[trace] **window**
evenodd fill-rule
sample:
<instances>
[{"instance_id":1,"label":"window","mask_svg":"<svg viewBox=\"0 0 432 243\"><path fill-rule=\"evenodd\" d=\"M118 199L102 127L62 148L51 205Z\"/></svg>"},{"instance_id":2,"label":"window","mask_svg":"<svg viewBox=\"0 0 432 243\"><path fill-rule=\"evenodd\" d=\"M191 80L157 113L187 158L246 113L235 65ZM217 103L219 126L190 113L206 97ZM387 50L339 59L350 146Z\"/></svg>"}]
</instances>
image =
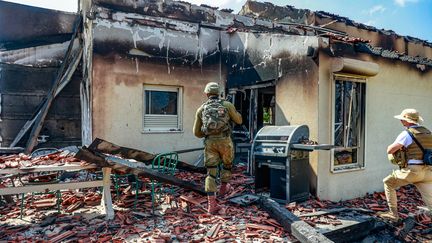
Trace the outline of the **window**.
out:
<instances>
[{"instance_id":1,"label":"window","mask_svg":"<svg viewBox=\"0 0 432 243\"><path fill-rule=\"evenodd\" d=\"M333 134L334 143L338 148L334 149L333 154L333 171L352 169L363 168L364 166L364 148L365 126L365 95L366 87L365 80L360 80L341 77L335 77L334 102L334 136Z\"/></svg>"},{"instance_id":2,"label":"window","mask_svg":"<svg viewBox=\"0 0 432 243\"><path fill-rule=\"evenodd\" d=\"M150 131L155 132L162 131L182 131L181 114L181 98L182 90L180 87L158 86L152 86L144 85L144 114L143 125L144 131Z\"/></svg>"}]
</instances>

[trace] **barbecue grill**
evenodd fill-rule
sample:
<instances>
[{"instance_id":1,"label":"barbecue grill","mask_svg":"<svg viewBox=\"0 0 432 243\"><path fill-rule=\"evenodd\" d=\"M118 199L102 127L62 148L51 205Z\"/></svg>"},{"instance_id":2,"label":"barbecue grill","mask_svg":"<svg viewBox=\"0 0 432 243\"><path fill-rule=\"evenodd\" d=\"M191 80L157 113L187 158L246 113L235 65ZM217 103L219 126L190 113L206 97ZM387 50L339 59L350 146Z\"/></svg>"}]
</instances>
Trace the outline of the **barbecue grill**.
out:
<instances>
[{"instance_id":1,"label":"barbecue grill","mask_svg":"<svg viewBox=\"0 0 432 243\"><path fill-rule=\"evenodd\" d=\"M259 130L255 137L252 145L255 180L255 188L256 192L270 191L270 197L278 201L282 202L303 201L308 199L309 195L309 152L316 150L329 150L335 146L324 144L315 144L309 141L309 129L307 125L300 125L298 126L266 126Z\"/></svg>"}]
</instances>

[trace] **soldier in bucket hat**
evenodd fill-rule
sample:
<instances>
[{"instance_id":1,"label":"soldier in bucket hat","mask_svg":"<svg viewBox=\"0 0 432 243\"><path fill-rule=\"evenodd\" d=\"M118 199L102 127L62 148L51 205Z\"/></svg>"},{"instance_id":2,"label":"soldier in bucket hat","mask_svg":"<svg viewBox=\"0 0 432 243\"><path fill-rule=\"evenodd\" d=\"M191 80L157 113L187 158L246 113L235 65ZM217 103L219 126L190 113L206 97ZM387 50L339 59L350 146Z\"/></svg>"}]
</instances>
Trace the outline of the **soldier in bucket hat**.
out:
<instances>
[{"instance_id":1,"label":"soldier in bucket hat","mask_svg":"<svg viewBox=\"0 0 432 243\"><path fill-rule=\"evenodd\" d=\"M218 83L210 82L205 87L204 92L209 99L197 110L193 127L194 135L199 138L205 138L204 143L205 147L204 154L205 165L207 169L207 176L205 180L205 190L208 195L208 212L214 214L218 212L220 208L217 203L216 196L217 187L216 180L220 165L222 165L220 172L221 185L218 194L220 196L226 195L231 189L229 182L231 177L232 164L234 157L234 152L233 143L231 139L231 121L241 125L242 119L241 114L237 112L233 104L219 98L220 94L220 87Z\"/></svg>"},{"instance_id":2,"label":"soldier in bucket hat","mask_svg":"<svg viewBox=\"0 0 432 243\"><path fill-rule=\"evenodd\" d=\"M398 115L394 116L394 118L398 119L406 129L402 131L393 143L388 146L387 153L390 155L396 154L399 150L404 150L406 155L407 162L405 167L394 171L383 180L384 184L385 193L389 209L389 211L377 214L381 217L388 220L396 222L399 218L397 208L397 198L396 191L399 187L411 184L415 185L422 196L424 202L429 209L432 210L432 166L425 164L423 160L423 152L417 143L420 143L423 148L427 149L432 148L432 138L431 131L419 124L424 120L416 109L405 109Z\"/></svg>"}]
</instances>

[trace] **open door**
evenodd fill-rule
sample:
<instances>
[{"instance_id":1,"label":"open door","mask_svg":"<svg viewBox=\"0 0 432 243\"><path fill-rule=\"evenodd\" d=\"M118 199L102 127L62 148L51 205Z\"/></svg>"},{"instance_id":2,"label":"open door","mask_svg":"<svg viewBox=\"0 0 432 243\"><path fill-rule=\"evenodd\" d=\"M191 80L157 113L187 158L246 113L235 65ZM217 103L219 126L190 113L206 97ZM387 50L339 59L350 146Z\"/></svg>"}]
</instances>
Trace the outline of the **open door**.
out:
<instances>
[{"instance_id":1,"label":"open door","mask_svg":"<svg viewBox=\"0 0 432 243\"><path fill-rule=\"evenodd\" d=\"M234 126L233 131L233 140L235 147L235 153L236 163L243 163L248 165L248 172L251 172L250 163L250 151L253 140L258 130L267 125L275 125L275 87L273 83L267 83L269 84L251 86L239 88L234 88L229 90L230 98L238 111L242 114L243 124Z\"/></svg>"}]
</instances>

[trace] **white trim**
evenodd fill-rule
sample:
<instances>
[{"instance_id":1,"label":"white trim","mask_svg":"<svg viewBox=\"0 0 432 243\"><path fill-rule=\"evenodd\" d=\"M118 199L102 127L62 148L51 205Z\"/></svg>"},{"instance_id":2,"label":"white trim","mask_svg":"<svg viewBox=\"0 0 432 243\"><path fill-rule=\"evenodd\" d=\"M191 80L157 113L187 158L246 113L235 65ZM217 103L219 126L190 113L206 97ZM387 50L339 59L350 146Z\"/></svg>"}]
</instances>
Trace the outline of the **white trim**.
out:
<instances>
[{"instance_id":1,"label":"white trim","mask_svg":"<svg viewBox=\"0 0 432 243\"><path fill-rule=\"evenodd\" d=\"M107 221L108 220L110 220L114 219L114 212L112 203L111 192L111 174L112 168L108 167L104 167L103 169L102 167L103 177L102 183L103 185L103 192L101 201L101 205L105 212Z\"/></svg>"},{"instance_id":2,"label":"white trim","mask_svg":"<svg viewBox=\"0 0 432 243\"><path fill-rule=\"evenodd\" d=\"M142 103L143 107L142 114L142 133L178 133L183 132L183 87L179 86L152 85L144 84L143 86L142 97L143 101ZM145 114L146 110L146 101L145 92L148 91L177 92L177 115L169 115ZM165 117L170 117L172 118L177 117L177 127L162 127L164 126L158 127L146 127L145 124L146 117L151 118L157 118L158 116Z\"/></svg>"},{"instance_id":3,"label":"white trim","mask_svg":"<svg viewBox=\"0 0 432 243\"><path fill-rule=\"evenodd\" d=\"M332 172L332 173L336 174L348 172L358 171L365 170L365 168L364 166L360 166L357 162L356 164L344 165L336 166Z\"/></svg>"},{"instance_id":4,"label":"white trim","mask_svg":"<svg viewBox=\"0 0 432 243\"><path fill-rule=\"evenodd\" d=\"M345 74L340 74L334 73L331 76L331 115L332 119L331 126L331 143L335 144L335 98L335 85L337 80L342 81L354 82L361 83L365 83L364 106L364 116L363 133L364 135L362 143L363 149L362 162L358 162L349 164L339 165L335 165L335 157L334 155L335 149L331 149L330 169L330 173L339 173L355 171L364 170L366 165L366 135L367 105L367 95L368 91L367 78L368 77L355 75Z\"/></svg>"},{"instance_id":5,"label":"white trim","mask_svg":"<svg viewBox=\"0 0 432 243\"><path fill-rule=\"evenodd\" d=\"M69 165L64 165L58 166L60 165L41 166L37 166L18 168L12 168L0 169L0 175L5 174L9 174L28 173L39 172L60 171L71 171L84 170L97 168L97 166L93 164L91 164L87 166L82 166L78 164L67 164Z\"/></svg>"},{"instance_id":6,"label":"white trim","mask_svg":"<svg viewBox=\"0 0 432 243\"><path fill-rule=\"evenodd\" d=\"M75 182L61 183L52 184L38 185L30 185L26 186L14 187L1 188L0 191L0 195L12 195L24 193L37 192L43 192L47 190L53 191L56 190L66 190L86 188L100 187L104 186L104 181L102 180L98 180L94 181Z\"/></svg>"},{"instance_id":7,"label":"white trim","mask_svg":"<svg viewBox=\"0 0 432 243\"><path fill-rule=\"evenodd\" d=\"M163 130L142 130L141 133L144 134L160 134L175 133L184 133L184 130L173 131Z\"/></svg>"}]
</instances>

